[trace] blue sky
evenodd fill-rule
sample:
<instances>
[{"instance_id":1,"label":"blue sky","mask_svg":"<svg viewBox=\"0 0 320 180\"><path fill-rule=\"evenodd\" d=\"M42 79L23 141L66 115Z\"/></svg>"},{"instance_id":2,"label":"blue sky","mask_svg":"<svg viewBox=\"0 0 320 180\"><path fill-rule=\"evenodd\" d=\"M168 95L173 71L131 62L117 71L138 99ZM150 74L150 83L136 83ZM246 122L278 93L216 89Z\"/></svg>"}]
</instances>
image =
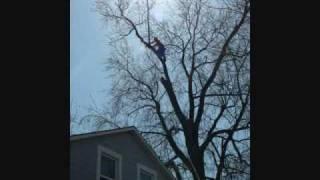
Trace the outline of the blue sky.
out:
<instances>
[{"instance_id":1,"label":"blue sky","mask_svg":"<svg viewBox=\"0 0 320 180\"><path fill-rule=\"evenodd\" d=\"M92 104L92 98L98 106L105 105L110 97L107 92L111 86L111 79L107 79L108 73L104 69L103 63L107 60L109 52L107 42L107 25L102 21L102 17L95 11L95 0L71 0L70 3L70 79L70 98L73 105L72 109L77 108L80 117L86 113L86 108ZM156 0L157 5L152 13L159 20L163 18L167 9L163 7L168 5L170 1L166 0Z\"/></svg>"},{"instance_id":2,"label":"blue sky","mask_svg":"<svg viewBox=\"0 0 320 180\"><path fill-rule=\"evenodd\" d=\"M103 62L106 62L108 51L106 36L107 27L103 23L98 13L94 11L95 6L94 1L96 0L71 0L70 3L70 73L70 98L74 106L79 107L78 111L80 116L86 113L86 108L92 103L92 99L94 99L98 105L107 102L107 93L102 91L107 90L110 86L110 80L107 79L107 72L105 72Z\"/></svg>"},{"instance_id":3,"label":"blue sky","mask_svg":"<svg viewBox=\"0 0 320 180\"><path fill-rule=\"evenodd\" d=\"M76 112L78 120L89 112L86 110L95 103L96 107L100 109L101 107L106 108L111 97L109 91L111 87L111 78L108 78L108 72L106 72L104 63L106 62L110 53L108 45L108 28L106 22L103 22L102 16L96 11L95 0L71 0L70 3L70 98L72 106L71 109L73 115ZM170 11L171 10L165 7L173 7L171 0L156 0L156 5L151 12L152 15L160 21L167 18ZM72 130L75 133L82 133L95 130L94 124L86 123L79 126L75 124L72 124Z\"/></svg>"}]
</instances>

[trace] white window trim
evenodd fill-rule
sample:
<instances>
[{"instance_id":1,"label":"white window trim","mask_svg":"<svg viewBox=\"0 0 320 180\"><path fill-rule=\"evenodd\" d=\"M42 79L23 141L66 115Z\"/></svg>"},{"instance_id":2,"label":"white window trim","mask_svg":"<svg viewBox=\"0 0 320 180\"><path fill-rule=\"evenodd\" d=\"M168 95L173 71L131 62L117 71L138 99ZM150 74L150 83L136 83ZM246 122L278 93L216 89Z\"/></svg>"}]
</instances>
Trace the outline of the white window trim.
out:
<instances>
[{"instance_id":1,"label":"white window trim","mask_svg":"<svg viewBox=\"0 0 320 180\"><path fill-rule=\"evenodd\" d=\"M98 150L97 163L97 173L96 180L100 180L101 175L103 178L104 176L100 174L101 164L101 157L103 153L104 153L110 156L115 158L118 162L118 166L116 166L116 171L119 170L119 177L116 176L116 180L122 180L122 155L113 151L110 149L106 147L102 146L98 146ZM117 179L118 178L120 179Z\"/></svg>"},{"instance_id":2,"label":"white window trim","mask_svg":"<svg viewBox=\"0 0 320 180\"><path fill-rule=\"evenodd\" d=\"M142 164L138 163L137 164L137 176L138 180L140 180L140 171L141 169L153 175L154 176L154 180L157 180L157 172L154 170Z\"/></svg>"}]
</instances>

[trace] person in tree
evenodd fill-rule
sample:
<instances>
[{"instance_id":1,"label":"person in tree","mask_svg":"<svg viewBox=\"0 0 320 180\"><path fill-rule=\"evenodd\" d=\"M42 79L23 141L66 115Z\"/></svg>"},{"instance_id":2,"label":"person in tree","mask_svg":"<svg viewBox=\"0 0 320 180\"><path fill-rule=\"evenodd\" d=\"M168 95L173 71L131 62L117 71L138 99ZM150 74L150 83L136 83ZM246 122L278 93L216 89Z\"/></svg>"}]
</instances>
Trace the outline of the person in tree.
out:
<instances>
[{"instance_id":1,"label":"person in tree","mask_svg":"<svg viewBox=\"0 0 320 180\"><path fill-rule=\"evenodd\" d=\"M157 37L154 37L153 43L152 41L151 43L151 47L152 45L155 49L157 55L162 59L164 59L165 55L165 48L164 46Z\"/></svg>"}]
</instances>

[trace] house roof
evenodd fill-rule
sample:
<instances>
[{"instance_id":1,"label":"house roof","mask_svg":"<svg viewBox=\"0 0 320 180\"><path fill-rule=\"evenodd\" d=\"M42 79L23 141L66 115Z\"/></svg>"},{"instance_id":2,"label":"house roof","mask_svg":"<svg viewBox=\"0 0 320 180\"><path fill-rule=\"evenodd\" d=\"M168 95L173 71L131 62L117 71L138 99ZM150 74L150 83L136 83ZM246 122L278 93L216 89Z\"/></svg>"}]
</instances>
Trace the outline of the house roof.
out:
<instances>
[{"instance_id":1,"label":"house roof","mask_svg":"<svg viewBox=\"0 0 320 180\"><path fill-rule=\"evenodd\" d=\"M77 140L90 138L95 137L107 135L112 134L114 134L126 132L137 132L135 133L139 134L137 128L133 126L128 126L130 127L118 128L109 130L97 131L88 133L80 134L75 134L70 136L70 140L73 141Z\"/></svg>"},{"instance_id":2,"label":"house roof","mask_svg":"<svg viewBox=\"0 0 320 180\"><path fill-rule=\"evenodd\" d=\"M79 140L92 138L101 136L105 136L113 134L124 133L130 133L136 137L150 153L152 156L160 165L169 176L173 179L175 179L171 173L169 171L164 165L163 163L156 154L152 147L148 144L140 134L137 129L137 128L133 126L128 126L130 127L119 128L108 130L92 132L88 133L71 135L70 138L70 140L71 142Z\"/></svg>"}]
</instances>

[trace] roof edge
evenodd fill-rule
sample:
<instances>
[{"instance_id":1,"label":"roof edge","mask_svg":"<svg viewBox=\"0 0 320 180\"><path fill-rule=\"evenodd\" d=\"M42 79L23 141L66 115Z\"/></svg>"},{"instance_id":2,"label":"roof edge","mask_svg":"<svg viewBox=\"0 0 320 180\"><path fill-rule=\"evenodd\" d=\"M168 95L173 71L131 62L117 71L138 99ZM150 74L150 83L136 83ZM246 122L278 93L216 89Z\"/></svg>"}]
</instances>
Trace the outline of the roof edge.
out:
<instances>
[{"instance_id":1,"label":"roof edge","mask_svg":"<svg viewBox=\"0 0 320 180\"><path fill-rule=\"evenodd\" d=\"M137 131L137 128L133 126L129 126L129 127L120 128L108 130L92 132L87 133L83 134L79 134L71 135L70 137L70 141L81 140L81 139L85 139L93 137L103 136L105 135L121 133L131 131Z\"/></svg>"}]
</instances>

